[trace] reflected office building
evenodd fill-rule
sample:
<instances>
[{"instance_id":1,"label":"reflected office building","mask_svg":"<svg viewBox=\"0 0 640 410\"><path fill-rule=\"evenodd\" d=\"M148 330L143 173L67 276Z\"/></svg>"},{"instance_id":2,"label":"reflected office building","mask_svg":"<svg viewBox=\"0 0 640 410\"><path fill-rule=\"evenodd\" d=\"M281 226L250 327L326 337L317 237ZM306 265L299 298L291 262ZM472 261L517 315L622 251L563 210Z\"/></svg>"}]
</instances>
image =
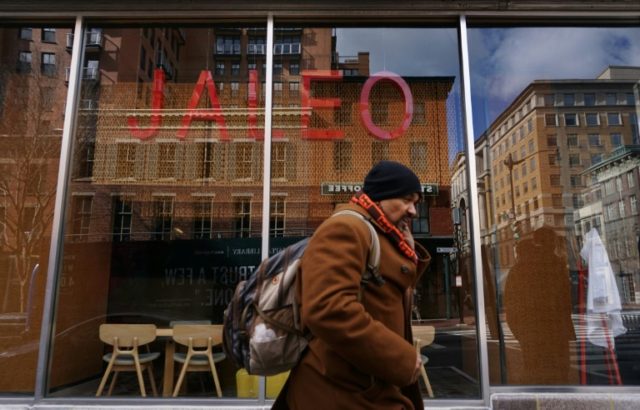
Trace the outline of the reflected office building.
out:
<instances>
[{"instance_id":1,"label":"reflected office building","mask_svg":"<svg viewBox=\"0 0 640 410\"><path fill-rule=\"evenodd\" d=\"M629 310L628 320L633 320L638 298L636 291L640 275L638 256L638 122L634 89L640 76L640 68L611 66L594 80L539 80L529 84L476 142L476 152L481 230L488 331L499 347L488 351L503 367L508 383L562 384L578 382L578 372L590 368L578 360L581 349L580 342L587 325L579 315L571 318L572 314L584 315L586 300L593 290L587 288L587 260L582 252L588 232L595 229L601 239L613 271L622 304L622 313ZM518 287L535 296L538 285L541 293L529 302L529 310L553 313L556 322L565 320L558 314L564 309L567 321L552 334L566 334L564 353L545 351L546 357L555 357L556 368L551 372L527 362L526 335L529 331L544 332L547 345L554 343L548 326L534 329L534 323L546 320L530 313L522 318L512 296ZM546 243L553 242L527 269L522 267L527 256L537 252L540 235L547 235ZM618 358L624 377L632 374L624 366L631 346L618 342ZM459 178L453 178L453 201L464 209L467 192L457 189ZM590 361L595 361L588 374L597 373L607 358L589 350ZM559 258L559 267L534 270L555 255ZM564 360L567 364L566 374L558 380L558 368ZM512 350L516 340L524 356ZM535 307L535 301L546 300L546 306ZM454 175L461 175L459 164ZM548 307L557 302L563 306ZM547 277L554 268L554 277Z\"/></svg>"}]
</instances>

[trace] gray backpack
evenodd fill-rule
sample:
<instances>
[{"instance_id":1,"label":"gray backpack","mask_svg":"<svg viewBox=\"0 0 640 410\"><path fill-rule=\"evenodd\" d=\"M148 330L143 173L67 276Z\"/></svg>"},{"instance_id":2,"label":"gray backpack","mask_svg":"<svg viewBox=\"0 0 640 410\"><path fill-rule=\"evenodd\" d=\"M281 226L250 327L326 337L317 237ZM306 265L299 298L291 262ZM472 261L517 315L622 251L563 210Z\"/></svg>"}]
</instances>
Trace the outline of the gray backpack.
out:
<instances>
[{"instance_id":1,"label":"gray backpack","mask_svg":"<svg viewBox=\"0 0 640 410\"><path fill-rule=\"evenodd\" d=\"M312 335L304 331L300 317L300 303L296 295L296 282L299 276L301 259L310 239L306 238L289 246L261 263L255 273L249 279L238 284L231 301L224 313L223 338L223 346L226 354L237 367L245 368L249 374L269 376L280 373L292 368L299 362ZM366 268L362 275L358 300L362 298L363 287L372 282L380 286L385 282L378 272L380 257L380 244L374 226L360 214L350 210L343 210L332 215L350 215L360 218L368 227L372 237Z\"/></svg>"}]
</instances>

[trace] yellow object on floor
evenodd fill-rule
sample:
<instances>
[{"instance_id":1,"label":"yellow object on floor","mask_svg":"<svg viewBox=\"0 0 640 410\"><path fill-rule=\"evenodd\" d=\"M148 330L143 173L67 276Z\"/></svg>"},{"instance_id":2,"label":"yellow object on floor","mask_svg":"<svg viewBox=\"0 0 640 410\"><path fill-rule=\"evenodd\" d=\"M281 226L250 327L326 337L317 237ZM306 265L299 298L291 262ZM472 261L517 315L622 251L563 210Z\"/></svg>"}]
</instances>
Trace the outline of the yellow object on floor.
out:
<instances>
[{"instance_id":1,"label":"yellow object on floor","mask_svg":"<svg viewBox=\"0 0 640 410\"><path fill-rule=\"evenodd\" d=\"M237 398L257 398L259 389L259 377L254 375L249 375L245 369L241 369L236 372L236 376ZM289 375L289 371L271 376L267 376L266 381L266 397L269 399L275 399L281 390Z\"/></svg>"}]
</instances>

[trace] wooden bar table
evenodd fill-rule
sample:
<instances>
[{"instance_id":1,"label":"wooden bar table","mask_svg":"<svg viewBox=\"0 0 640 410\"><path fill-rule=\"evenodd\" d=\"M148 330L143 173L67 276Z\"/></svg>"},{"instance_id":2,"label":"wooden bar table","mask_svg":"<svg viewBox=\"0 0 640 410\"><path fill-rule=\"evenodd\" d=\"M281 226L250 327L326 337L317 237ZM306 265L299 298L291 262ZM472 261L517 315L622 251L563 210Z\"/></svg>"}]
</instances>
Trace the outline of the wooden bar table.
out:
<instances>
[{"instance_id":1,"label":"wooden bar table","mask_svg":"<svg viewBox=\"0 0 640 410\"><path fill-rule=\"evenodd\" d=\"M165 359L163 381L162 397L171 397L173 392L174 368L174 362L175 344L173 340L173 328L157 328L156 335L158 337L166 338L165 345Z\"/></svg>"}]
</instances>

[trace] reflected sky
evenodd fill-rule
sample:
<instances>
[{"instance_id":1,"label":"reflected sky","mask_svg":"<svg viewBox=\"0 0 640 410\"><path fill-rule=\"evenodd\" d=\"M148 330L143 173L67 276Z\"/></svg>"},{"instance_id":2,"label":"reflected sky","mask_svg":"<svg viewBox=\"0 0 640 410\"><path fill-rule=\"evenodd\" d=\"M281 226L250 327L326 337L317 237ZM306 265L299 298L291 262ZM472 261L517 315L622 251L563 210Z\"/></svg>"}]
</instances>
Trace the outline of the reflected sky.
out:
<instances>
[{"instance_id":1,"label":"reflected sky","mask_svg":"<svg viewBox=\"0 0 640 410\"><path fill-rule=\"evenodd\" d=\"M457 28L337 28L336 33L336 49L340 57L357 56L358 52L369 52L371 74L381 71L391 71L404 77L426 77L449 76L455 78L455 82L447 100L449 144L449 162L453 161L455 154L463 148L463 139L460 110L458 48Z\"/></svg>"},{"instance_id":2,"label":"reflected sky","mask_svg":"<svg viewBox=\"0 0 640 410\"><path fill-rule=\"evenodd\" d=\"M358 52L370 51L370 67L371 73L384 70L392 71L403 76L458 76L457 33L455 28L443 29L414 29L392 28L351 28L336 30L337 38L337 50L340 56L356 56Z\"/></svg>"},{"instance_id":3,"label":"reflected sky","mask_svg":"<svg viewBox=\"0 0 640 410\"><path fill-rule=\"evenodd\" d=\"M640 28L538 27L523 28L469 29L469 44L474 130L476 138L480 136L497 116L507 107L528 84L535 80L576 79L594 79L610 65L627 66L640 66ZM387 70L403 76L456 76L456 83L450 97L449 107L459 110L459 74L457 32L456 28L337 28L336 32L337 42L336 47L340 56L356 56L359 52L368 51L370 55L370 73ZM451 140L461 141L459 124L451 124ZM457 142L453 152L461 147Z\"/></svg>"},{"instance_id":4,"label":"reflected sky","mask_svg":"<svg viewBox=\"0 0 640 410\"><path fill-rule=\"evenodd\" d=\"M491 123L513 100L528 84L535 80L570 79L594 79L610 65L625 66L640 66L640 28L543 28L475 29L469 29L469 41L474 129L476 137L482 134Z\"/></svg>"}]
</instances>

